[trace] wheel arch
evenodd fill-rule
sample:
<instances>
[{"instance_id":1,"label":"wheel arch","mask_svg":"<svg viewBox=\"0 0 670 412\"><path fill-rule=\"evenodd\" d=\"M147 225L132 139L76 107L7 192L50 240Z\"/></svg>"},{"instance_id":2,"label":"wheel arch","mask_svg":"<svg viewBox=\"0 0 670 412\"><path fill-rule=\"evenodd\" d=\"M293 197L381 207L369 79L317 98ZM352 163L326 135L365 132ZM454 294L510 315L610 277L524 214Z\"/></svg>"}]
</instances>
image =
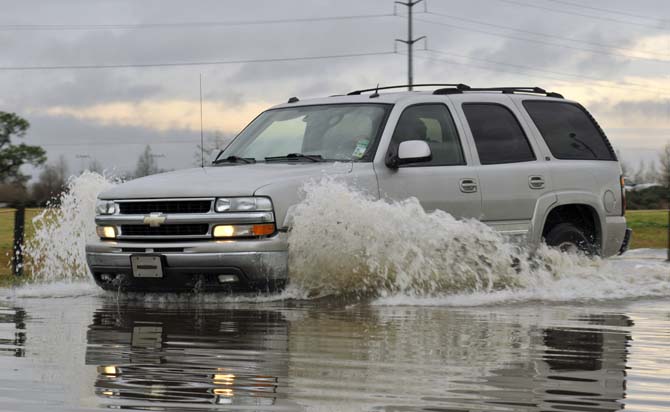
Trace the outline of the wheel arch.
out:
<instances>
[{"instance_id":1,"label":"wheel arch","mask_svg":"<svg viewBox=\"0 0 670 412\"><path fill-rule=\"evenodd\" d=\"M588 202L579 202L563 203L559 202L551 207L547 212L541 227L541 239L544 239L551 229L561 223L571 223L583 230L585 235L592 240L598 250L602 250L603 228L599 212L596 207Z\"/></svg>"}]
</instances>

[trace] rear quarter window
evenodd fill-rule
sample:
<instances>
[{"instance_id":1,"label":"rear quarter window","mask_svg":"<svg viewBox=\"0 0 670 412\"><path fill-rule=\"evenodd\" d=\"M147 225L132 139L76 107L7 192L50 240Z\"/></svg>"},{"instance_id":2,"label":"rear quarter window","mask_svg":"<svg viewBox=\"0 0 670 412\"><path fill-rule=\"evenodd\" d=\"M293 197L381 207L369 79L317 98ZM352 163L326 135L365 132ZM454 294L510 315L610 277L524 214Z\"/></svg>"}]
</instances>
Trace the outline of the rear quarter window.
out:
<instances>
[{"instance_id":1,"label":"rear quarter window","mask_svg":"<svg viewBox=\"0 0 670 412\"><path fill-rule=\"evenodd\" d=\"M522 103L547 144L553 156L558 159L583 160L616 160L613 150L606 137L595 121L585 109L579 105L566 102L557 102L533 100L526 100Z\"/></svg>"}]
</instances>

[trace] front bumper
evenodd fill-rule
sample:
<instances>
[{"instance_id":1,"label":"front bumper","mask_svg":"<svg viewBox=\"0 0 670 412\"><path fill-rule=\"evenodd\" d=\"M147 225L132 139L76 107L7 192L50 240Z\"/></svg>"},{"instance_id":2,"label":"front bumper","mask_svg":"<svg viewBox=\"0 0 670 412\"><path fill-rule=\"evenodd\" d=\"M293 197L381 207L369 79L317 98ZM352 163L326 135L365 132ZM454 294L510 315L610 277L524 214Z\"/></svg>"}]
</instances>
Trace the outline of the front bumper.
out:
<instances>
[{"instance_id":1,"label":"front bumper","mask_svg":"<svg viewBox=\"0 0 670 412\"><path fill-rule=\"evenodd\" d=\"M238 291L272 289L283 286L288 278L288 246L285 233L279 233L269 238L248 240L165 242L96 241L87 244L86 251L87 262L95 280L101 287L108 290L147 291L191 291L195 290L214 291ZM160 278L133 278L130 256L138 254L161 254L164 268L164 276ZM219 283L218 275L236 275L239 281L231 283Z\"/></svg>"}]
</instances>

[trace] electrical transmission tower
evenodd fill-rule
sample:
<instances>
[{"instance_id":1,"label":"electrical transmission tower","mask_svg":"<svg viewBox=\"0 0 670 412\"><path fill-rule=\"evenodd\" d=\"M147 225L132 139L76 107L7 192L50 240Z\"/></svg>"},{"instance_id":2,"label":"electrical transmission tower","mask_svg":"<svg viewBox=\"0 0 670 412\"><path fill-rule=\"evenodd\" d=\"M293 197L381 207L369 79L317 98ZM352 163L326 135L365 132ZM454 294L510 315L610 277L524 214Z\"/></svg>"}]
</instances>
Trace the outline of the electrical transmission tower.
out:
<instances>
[{"instance_id":1,"label":"electrical transmission tower","mask_svg":"<svg viewBox=\"0 0 670 412\"><path fill-rule=\"evenodd\" d=\"M418 41L427 37L425 36L421 36L417 38L413 38L413 7L424 0L408 0L407 2L395 1L396 4L402 5L408 8L408 27L407 38L406 40L400 39L396 39L396 41L406 44L408 49L408 88L410 91L413 90L413 45Z\"/></svg>"}]
</instances>

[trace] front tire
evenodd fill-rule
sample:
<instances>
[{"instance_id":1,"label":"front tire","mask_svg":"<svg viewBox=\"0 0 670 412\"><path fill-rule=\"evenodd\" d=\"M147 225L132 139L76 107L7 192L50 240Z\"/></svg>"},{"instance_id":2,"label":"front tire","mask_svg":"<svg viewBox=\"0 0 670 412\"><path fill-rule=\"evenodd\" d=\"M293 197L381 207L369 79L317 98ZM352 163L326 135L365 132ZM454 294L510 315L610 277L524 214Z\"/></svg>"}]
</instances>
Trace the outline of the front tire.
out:
<instances>
[{"instance_id":1,"label":"front tire","mask_svg":"<svg viewBox=\"0 0 670 412\"><path fill-rule=\"evenodd\" d=\"M545 238L545 241L548 246L556 248L565 253L574 253L581 252L589 256L594 256L599 253L594 241L587 236L585 234L580 228L571 223L560 223L551 229Z\"/></svg>"}]
</instances>

